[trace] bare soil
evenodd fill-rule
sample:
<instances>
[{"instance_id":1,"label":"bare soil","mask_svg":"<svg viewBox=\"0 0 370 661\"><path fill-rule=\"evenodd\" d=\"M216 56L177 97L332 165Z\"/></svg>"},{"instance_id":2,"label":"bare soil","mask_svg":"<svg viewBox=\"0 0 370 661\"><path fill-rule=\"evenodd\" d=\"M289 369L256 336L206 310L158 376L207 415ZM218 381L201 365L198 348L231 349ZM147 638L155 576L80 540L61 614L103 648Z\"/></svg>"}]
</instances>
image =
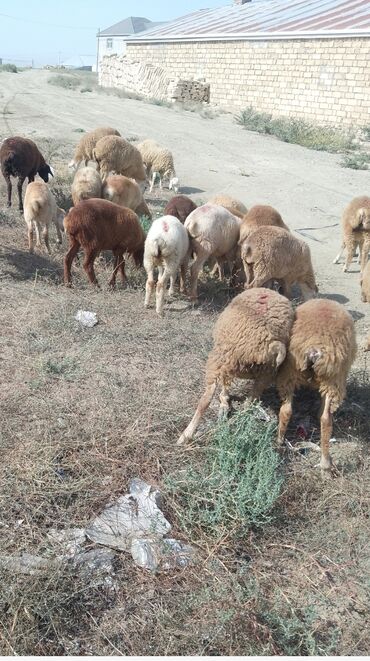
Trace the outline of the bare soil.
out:
<instances>
[{"instance_id":1,"label":"bare soil","mask_svg":"<svg viewBox=\"0 0 370 661\"><path fill-rule=\"evenodd\" d=\"M202 560L198 567L154 576L134 567L129 557L118 554L115 568L118 587L114 593L65 572L22 577L0 571L0 653L8 655L31 654L227 654L367 654L369 647L368 575L369 571L369 377L362 345L369 328L369 306L360 301L359 267L354 262L348 275L331 262L340 248L340 216L347 201L368 191L369 173L341 169L338 155L315 152L243 130L228 113L209 120L193 113L93 92L70 91L47 84L50 71L26 71L18 74L0 73L0 138L22 134L36 141L58 173L52 185L60 203L68 209L71 176L66 166L81 135L77 130L112 124L127 138L152 137L172 148L182 191L198 202L224 191L239 198L249 207L256 203L270 204L280 211L286 223L310 244L320 295L341 302L356 320L359 349L349 384L347 400L336 416L332 454L341 472L337 480L322 481L317 466L318 452L290 452L285 459L286 480L275 521L261 532L254 531L236 548L225 538L211 543L204 535L189 541L198 547ZM101 290L91 289L80 265L74 266L74 288L66 291L61 281L64 250L53 243L51 258L44 252L28 255L25 222L17 210L15 186L12 210L7 210L4 181L0 181L1 410L0 415L0 554L44 551L47 529L86 525L108 502L126 491L128 479L137 475L162 488L166 474L196 460L203 437L189 447L178 449L174 443L191 416L202 388L204 364L210 347L213 323L232 295L227 286L204 274L200 287L200 303L196 308L179 296L166 305L164 320L143 306L145 273L130 268L128 288L107 291L111 263L101 260L96 268ZM293 444L297 441L297 426L303 422L312 440L318 440L317 397L299 393L289 435ZM100 323L92 329L82 329L73 318L79 308L96 312ZM158 191L147 199L154 215L160 213L171 193ZM183 534L176 518L176 503L165 502L177 537ZM263 402L273 416L278 404L274 394L269 392ZM202 428L206 430L215 425L214 404Z\"/></svg>"}]
</instances>

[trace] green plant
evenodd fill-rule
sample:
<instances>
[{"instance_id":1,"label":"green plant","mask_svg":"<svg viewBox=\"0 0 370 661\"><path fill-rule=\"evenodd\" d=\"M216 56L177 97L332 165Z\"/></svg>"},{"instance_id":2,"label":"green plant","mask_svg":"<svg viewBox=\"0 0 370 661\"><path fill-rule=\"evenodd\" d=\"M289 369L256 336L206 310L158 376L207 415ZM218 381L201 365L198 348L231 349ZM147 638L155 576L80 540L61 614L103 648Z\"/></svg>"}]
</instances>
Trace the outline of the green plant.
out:
<instances>
[{"instance_id":1,"label":"green plant","mask_svg":"<svg viewBox=\"0 0 370 661\"><path fill-rule=\"evenodd\" d=\"M214 432L213 440L204 451L204 455L198 467L189 466L186 470L169 476L166 481L168 489L179 504L178 518L188 532L199 528L211 535L219 537L225 534L235 537L242 537L250 527L259 527L271 521L273 517L273 509L280 492L283 481L279 456L273 448L276 432L275 423L261 421L260 408L256 405L252 405L246 410L235 414L230 421L222 422Z\"/></svg>"},{"instance_id":2,"label":"green plant","mask_svg":"<svg viewBox=\"0 0 370 661\"><path fill-rule=\"evenodd\" d=\"M145 233L147 233L149 230L152 223L152 222L148 216L144 215L143 215L139 217L140 223Z\"/></svg>"},{"instance_id":3,"label":"green plant","mask_svg":"<svg viewBox=\"0 0 370 661\"><path fill-rule=\"evenodd\" d=\"M358 152L351 154L345 154L341 160L341 166L344 167L359 170L366 170L370 169L370 152Z\"/></svg>"},{"instance_id":4,"label":"green plant","mask_svg":"<svg viewBox=\"0 0 370 661\"><path fill-rule=\"evenodd\" d=\"M79 79L67 74L60 74L53 76L48 79L48 83L52 85L61 87L67 89L76 89L80 86L80 81Z\"/></svg>"},{"instance_id":5,"label":"green plant","mask_svg":"<svg viewBox=\"0 0 370 661\"><path fill-rule=\"evenodd\" d=\"M16 65L15 64L8 63L0 65L0 71L10 72L13 73L17 73L18 71L18 69Z\"/></svg>"},{"instance_id":6,"label":"green plant","mask_svg":"<svg viewBox=\"0 0 370 661\"><path fill-rule=\"evenodd\" d=\"M82 93L91 92L93 91L91 87L84 87L80 89L81 94Z\"/></svg>"}]
</instances>

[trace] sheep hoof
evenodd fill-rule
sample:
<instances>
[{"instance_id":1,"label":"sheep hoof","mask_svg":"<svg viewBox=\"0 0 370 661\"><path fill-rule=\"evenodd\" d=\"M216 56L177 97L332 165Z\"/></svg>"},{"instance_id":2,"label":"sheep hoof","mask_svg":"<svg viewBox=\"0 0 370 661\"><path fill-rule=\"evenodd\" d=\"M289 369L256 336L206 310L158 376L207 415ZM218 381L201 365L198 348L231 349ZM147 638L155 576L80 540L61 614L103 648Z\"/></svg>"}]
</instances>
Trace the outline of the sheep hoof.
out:
<instances>
[{"instance_id":1,"label":"sheep hoof","mask_svg":"<svg viewBox=\"0 0 370 661\"><path fill-rule=\"evenodd\" d=\"M178 446L182 445L188 440L189 440L185 433L182 433L176 444Z\"/></svg>"},{"instance_id":2,"label":"sheep hoof","mask_svg":"<svg viewBox=\"0 0 370 661\"><path fill-rule=\"evenodd\" d=\"M333 462L330 456L327 458L321 457L320 463L321 473L322 477L326 479L326 478L331 477L335 477L339 476L339 472L337 468Z\"/></svg>"},{"instance_id":3,"label":"sheep hoof","mask_svg":"<svg viewBox=\"0 0 370 661\"><path fill-rule=\"evenodd\" d=\"M343 267L343 271L344 273L348 272L348 270L346 266Z\"/></svg>"},{"instance_id":4,"label":"sheep hoof","mask_svg":"<svg viewBox=\"0 0 370 661\"><path fill-rule=\"evenodd\" d=\"M224 407L220 407L218 414L218 422L222 423L223 422L227 420L229 412L229 408Z\"/></svg>"}]
</instances>

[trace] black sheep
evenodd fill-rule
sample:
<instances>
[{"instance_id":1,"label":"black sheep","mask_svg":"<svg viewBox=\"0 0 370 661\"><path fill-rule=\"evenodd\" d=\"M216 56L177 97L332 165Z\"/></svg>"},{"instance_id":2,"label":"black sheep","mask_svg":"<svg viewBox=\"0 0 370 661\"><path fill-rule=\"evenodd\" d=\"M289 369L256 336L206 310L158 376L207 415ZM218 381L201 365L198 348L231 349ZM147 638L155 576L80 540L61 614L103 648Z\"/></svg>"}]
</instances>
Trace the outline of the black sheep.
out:
<instances>
[{"instance_id":1,"label":"black sheep","mask_svg":"<svg viewBox=\"0 0 370 661\"><path fill-rule=\"evenodd\" d=\"M18 183L19 209L23 212L22 191L23 182L27 176L29 182L33 182L37 173L47 183L49 179L49 175L53 176L53 172L47 163L36 145L32 140L16 136L4 140L0 148L0 157L1 171L7 183L8 207L11 207L11 193L12 191L11 176L18 177Z\"/></svg>"}]
</instances>

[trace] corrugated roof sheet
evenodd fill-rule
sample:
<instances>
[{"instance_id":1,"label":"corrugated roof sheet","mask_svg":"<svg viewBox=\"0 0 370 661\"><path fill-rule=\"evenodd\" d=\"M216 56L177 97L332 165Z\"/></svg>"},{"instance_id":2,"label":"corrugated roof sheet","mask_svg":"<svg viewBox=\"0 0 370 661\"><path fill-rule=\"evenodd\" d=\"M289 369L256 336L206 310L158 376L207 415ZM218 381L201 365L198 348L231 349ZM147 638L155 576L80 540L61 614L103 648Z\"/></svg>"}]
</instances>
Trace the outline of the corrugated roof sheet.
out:
<instances>
[{"instance_id":1,"label":"corrugated roof sheet","mask_svg":"<svg viewBox=\"0 0 370 661\"><path fill-rule=\"evenodd\" d=\"M157 26L163 25L163 22L153 22L147 18L141 17L129 17L99 32L99 36L117 36L132 35L136 34L145 30L151 29Z\"/></svg>"},{"instance_id":2,"label":"corrugated roof sheet","mask_svg":"<svg viewBox=\"0 0 370 661\"><path fill-rule=\"evenodd\" d=\"M230 5L215 9L206 9L197 11L153 29L147 30L139 36L130 38L129 42L230 39L258 39L291 38L370 35L370 0L252 0L242 5Z\"/></svg>"}]
</instances>

